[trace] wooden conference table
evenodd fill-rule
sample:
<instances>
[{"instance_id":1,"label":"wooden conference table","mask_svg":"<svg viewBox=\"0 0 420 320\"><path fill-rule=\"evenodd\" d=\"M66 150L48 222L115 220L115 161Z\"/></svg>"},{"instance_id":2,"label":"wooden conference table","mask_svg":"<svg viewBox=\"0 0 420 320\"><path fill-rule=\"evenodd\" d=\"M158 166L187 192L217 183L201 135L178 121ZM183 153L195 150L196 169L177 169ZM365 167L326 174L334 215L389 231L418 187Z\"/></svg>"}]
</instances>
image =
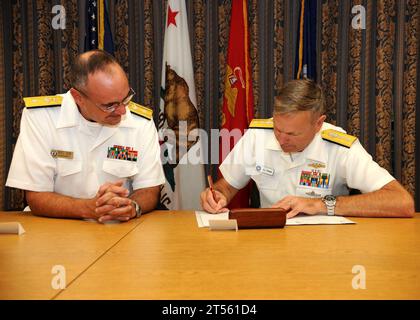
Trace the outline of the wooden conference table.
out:
<instances>
[{"instance_id":1,"label":"wooden conference table","mask_svg":"<svg viewBox=\"0 0 420 320\"><path fill-rule=\"evenodd\" d=\"M288 226L283 229L268 229L229 231L211 231L206 228L198 228L193 212L183 211L156 211L126 223L105 225L86 221L43 218L21 213L0 212L0 222L19 221L27 232L22 235L0 235L0 299L223 299L420 299L420 214L413 219L352 218L358 224L352 225ZM66 289L53 289L52 282L56 274L51 270L56 264L65 268ZM366 289L354 289L353 285L362 274L356 266L362 266L365 273Z\"/></svg>"}]
</instances>

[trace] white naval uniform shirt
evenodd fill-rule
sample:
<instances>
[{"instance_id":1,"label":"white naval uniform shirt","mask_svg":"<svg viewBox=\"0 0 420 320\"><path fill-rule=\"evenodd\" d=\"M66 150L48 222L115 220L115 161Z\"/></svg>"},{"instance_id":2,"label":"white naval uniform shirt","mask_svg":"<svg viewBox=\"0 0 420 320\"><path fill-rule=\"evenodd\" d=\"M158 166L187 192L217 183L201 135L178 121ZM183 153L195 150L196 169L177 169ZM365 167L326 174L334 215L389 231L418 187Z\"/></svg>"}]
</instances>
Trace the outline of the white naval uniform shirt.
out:
<instances>
[{"instance_id":1,"label":"white naval uniform shirt","mask_svg":"<svg viewBox=\"0 0 420 320\"><path fill-rule=\"evenodd\" d=\"M357 139L350 148L344 147L322 139L320 132L327 129L333 129L344 132L344 130L325 122L320 131L315 136L311 143L301 152L291 154L283 152L274 134L273 129L249 129L222 163L219 169L228 183L235 188L240 189L246 186L251 178L255 181L260 193L261 207L269 207L287 195L319 198L329 194L337 195L349 195L349 188L357 189L364 193L374 191L379 189L394 179L387 170L379 166L366 151ZM320 175L329 178L321 184L314 183L305 185L305 173L313 176Z\"/></svg>"},{"instance_id":2,"label":"white naval uniform shirt","mask_svg":"<svg viewBox=\"0 0 420 320\"><path fill-rule=\"evenodd\" d=\"M124 179L124 186L131 192L137 189L160 185L164 183L165 179L161 163L157 132L153 121L143 118L131 113L128 108L120 123L115 126L103 126L88 122L80 113L71 94L68 92L63 95L62 107L49 107L23 110L19 137L15 149L7 181L6 186L27 190L42 192L53 192L77 198L89 199L94 197L102 183ZM139 153L136 161L114 159L108 156L108 149L114 146L130 147ZM73 159L61 158L54 158L51 154L51 150L69 151L73 153Z\"/></svg>"}]
</instances>

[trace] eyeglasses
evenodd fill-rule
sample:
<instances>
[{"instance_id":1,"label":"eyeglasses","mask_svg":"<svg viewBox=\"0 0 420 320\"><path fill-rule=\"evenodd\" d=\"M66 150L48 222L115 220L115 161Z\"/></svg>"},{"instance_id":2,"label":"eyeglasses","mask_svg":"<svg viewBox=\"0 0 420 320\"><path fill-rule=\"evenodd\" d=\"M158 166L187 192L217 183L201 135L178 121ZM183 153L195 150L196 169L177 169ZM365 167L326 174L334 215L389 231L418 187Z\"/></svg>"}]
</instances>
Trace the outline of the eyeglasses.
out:
<instances>
[{"instance_id":1,"label":"eyeglasses","mask_svg":"<svg viewBox=\"0 0 420 320\"><path fill-rule=\"evenodd\" d=\"M74 88L89 100L97 107L103 111L109 113L111 113L121 105L125 106L126 108L136 93L130 86L130 90L127 96L120 102L116 102L104 105L100 104L97 104L91 100L88 95L81 90L76 88Z\"/></svg>"}]
</instances>

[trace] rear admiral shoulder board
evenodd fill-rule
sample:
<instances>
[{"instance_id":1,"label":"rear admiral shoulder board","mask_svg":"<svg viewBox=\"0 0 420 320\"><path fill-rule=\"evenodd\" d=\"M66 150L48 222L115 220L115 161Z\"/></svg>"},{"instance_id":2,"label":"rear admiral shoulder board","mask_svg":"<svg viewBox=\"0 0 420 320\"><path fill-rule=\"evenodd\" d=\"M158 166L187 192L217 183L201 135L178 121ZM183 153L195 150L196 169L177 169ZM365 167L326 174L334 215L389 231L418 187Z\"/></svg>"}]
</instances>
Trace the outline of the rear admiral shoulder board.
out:
<instances>
[{"instance_id":1,"label":"rear admiral shoulder board","mask_svg":"<svg viewBox=\"0 0 420 320\"><path fill-rule=\"evenodd\" d=\"M345 147L350 148L353 143L357 140L357 137L332 129L322 130L321 135L322 139L331 142Z\"/></svg>"},{"instance_id":2,"label":"rear admiral shoulder board","mask_svg":"<svg viewBox=\"0 0 420 320\"><path fill-rule=\"evenodd\" d=\"M26 108L30 109L34 108L55 107L60 107L63 99L63 97L58 95L53 95L55 96L41 96L27 97L23 98L25 105Z\"/></svg>"},{"instance_id":3,"label":"rear admiral shoulder board","mask_svg":"<svg viewBox=\"0 0 420 320\"><path fill-rule=\"evenodd\" d=\"M270 119L253 119L250 124L249 127L250 128L254 128L269 129L273 129L273 118L268 118Z\"/></svg>"},{"instance_id":4,"label":"rear admiral shoulder board","mask_svg":"<svg viewBox=\"0 0 420 320\"><path fill-rule=\"evenodd\" d=\"M153 118L153 110L151 109L136 103L130 101L129 106L128 106L131 112L132 113L149 120L152 120Z\"/></svg>"}]
</instances>

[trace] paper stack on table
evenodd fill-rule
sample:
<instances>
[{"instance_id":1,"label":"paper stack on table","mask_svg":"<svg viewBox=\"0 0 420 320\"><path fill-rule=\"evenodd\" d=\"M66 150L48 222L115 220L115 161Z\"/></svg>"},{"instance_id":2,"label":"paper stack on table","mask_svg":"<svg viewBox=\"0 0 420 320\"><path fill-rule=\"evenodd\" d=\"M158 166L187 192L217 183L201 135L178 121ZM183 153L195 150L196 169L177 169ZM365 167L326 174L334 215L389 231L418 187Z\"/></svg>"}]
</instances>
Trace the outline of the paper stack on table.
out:
<instances>
[{"instance_id":1,"label":"paper stack on table","mask_svg":"<svg viewBox=\"0 0 420 320\"><path fill-rule=\"evenodd\" d=\"M338 216L316 215L299 215L292 218L286 220L286 226L308 225L337 224L354 224L356 223L344 217ZM209 220L229 220L229 212L222 213L216 214L211 214L204 211L195 211L195 213L198 225L200 228L205 227L209 227Z\"/></svg>"},{"instance_id":2,"label":"paper stack on table","mask_svg":"<svg viewBox=\"0 0 420 320\"><path fill-rule=\"evenodd\" d=\"M337 224L355 224L355 222L341 216L314 215L306 215L300 214L292 218L286 220L286 226L307 225L315 225L332 224L330 225Z\"/></svg>"},{"instance_id":3,"label":"paper stack on table","mask_svg":"<svg viewBox=\"0 0 420 320\"><path fill-rule=\"evenodd\" d=\"M209 227L209 220L228 220L229 218L229 212L222 213L216 214L211 214L204 211L195 211L197 222L199 227Z\"/></svg>"}]
</instances>

